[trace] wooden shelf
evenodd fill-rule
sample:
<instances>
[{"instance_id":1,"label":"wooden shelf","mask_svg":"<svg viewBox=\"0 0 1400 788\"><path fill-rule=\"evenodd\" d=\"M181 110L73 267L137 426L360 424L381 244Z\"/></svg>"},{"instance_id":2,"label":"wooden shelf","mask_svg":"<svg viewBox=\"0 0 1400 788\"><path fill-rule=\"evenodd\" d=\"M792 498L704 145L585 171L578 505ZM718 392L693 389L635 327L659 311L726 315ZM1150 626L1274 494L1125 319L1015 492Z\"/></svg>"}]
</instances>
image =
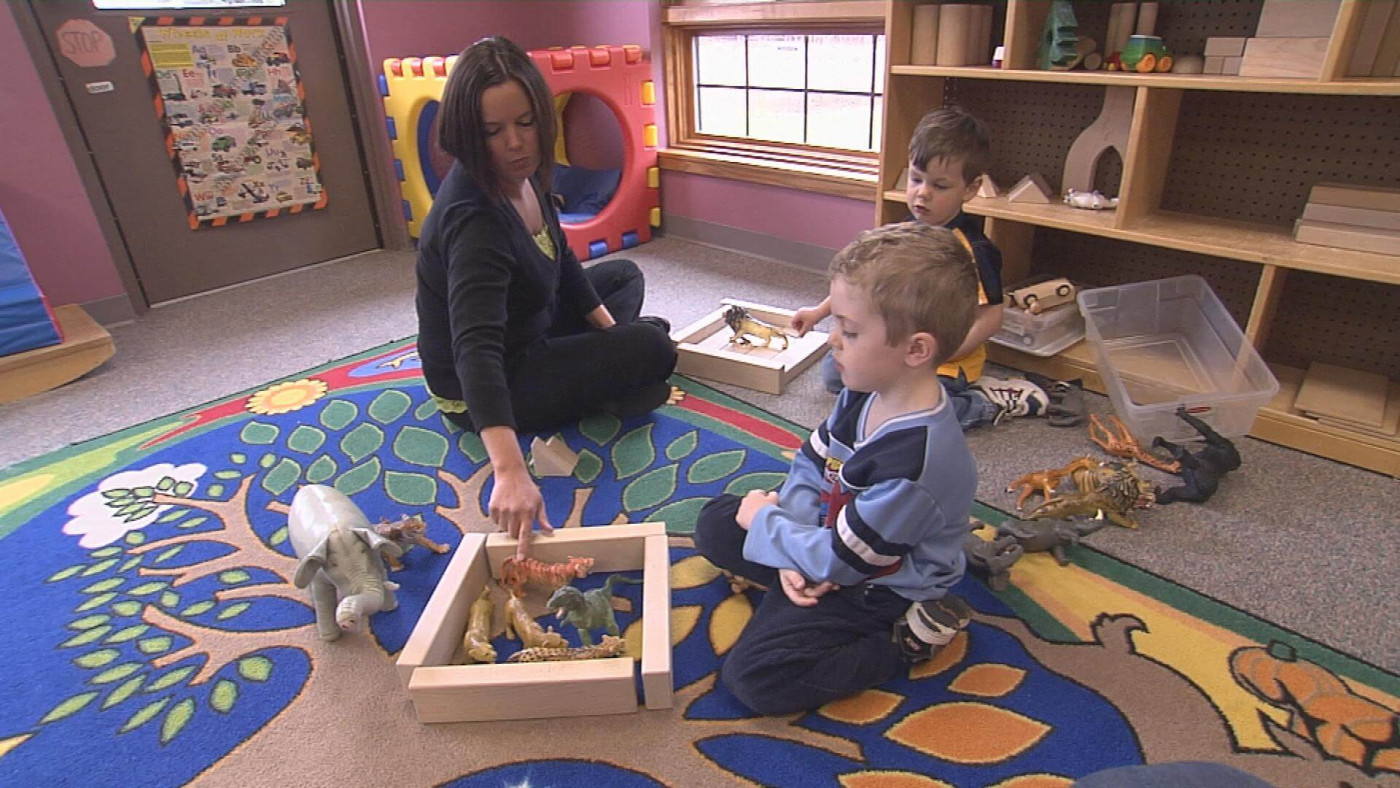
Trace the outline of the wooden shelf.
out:
<instances>
[{"instance_id":1,"label":"wooden shelf","mask_svg":"<svg viewBox=\"0 0 1400 788\"><path fill-rule=\"evenodd\" d=\"M1250 436L1400 478L1400 437L1385 437L1327 425L1306 416L1292 407L1305 370L1270 363L1271 369L1279 380L1280 390L1270 403L1261 409L1250 431ZM1098 372L1089 343L1083 340L1053 357L1038 357L995 343L987 345L990 360L1003 365L1061 380L1080 378L1087 390L1106 395L1106 389Z\"/></svg>"},{"instance_id":2,"label":"wooden shelf","mask_svg":"<svg viewBox=\"0 0 1400 788\"><path fill-rule=\"evenodd\" d=\"M1117 228L1115 211L1088 211L1059 204L1009 203L1005 197L977 198L965 204L964 209L972 214L1254 263L1390 284L1400 284L1400 256L1360 252L1295 242L1286 228L1171 212L1155 212L1125 228ZM904 192L885 191L884 200L905 202Z\"/></svg>"},{"instance_id":3,"label":"wooden shelf","mask_svg":"<svg viewBox=\"0 0 1400 788\"><path fill-rule=\"evenodd\" d=\"M889 70L895 75L945 77L1072 84L1086 84L1200 90L1302 94L1392 96L1400 95L1400 79L1362 78L1333 81L1275 78L1254 78L1212 75L1148 74L1100 71L1050 71L1015 69L999 69L986 66L961 67L898 65Z\"/></svg>"}]
</instances>

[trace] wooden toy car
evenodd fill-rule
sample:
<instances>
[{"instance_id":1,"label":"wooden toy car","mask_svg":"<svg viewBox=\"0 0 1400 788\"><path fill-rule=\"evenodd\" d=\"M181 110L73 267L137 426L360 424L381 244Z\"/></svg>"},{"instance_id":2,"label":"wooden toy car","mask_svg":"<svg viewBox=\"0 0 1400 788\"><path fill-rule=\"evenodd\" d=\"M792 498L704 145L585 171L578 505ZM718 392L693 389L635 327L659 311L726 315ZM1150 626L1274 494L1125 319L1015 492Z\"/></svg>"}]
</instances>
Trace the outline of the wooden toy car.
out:
<instances>
[{"instance_id":1,"label":"wooden toy car","mask_svg":"<svg viewBox=\"0 0 1400 788\"><path fill-rule=\"evenodd\" d=\"M1048 309L1072 301L1076 293L1076 287L1063 277L1033 284L1008 292L1006 296L1008 306L1020 308L1035 316Z\"/></svg>"}]
</instances>

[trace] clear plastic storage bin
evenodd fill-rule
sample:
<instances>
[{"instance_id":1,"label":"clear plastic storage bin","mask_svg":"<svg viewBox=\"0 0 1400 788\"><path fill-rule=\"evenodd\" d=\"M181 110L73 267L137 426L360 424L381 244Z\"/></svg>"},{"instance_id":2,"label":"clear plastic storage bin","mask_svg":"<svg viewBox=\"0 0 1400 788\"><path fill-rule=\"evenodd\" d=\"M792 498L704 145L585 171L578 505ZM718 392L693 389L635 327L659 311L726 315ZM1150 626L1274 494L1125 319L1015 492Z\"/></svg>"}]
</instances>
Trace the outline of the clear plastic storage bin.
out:
<instances>
[{"instance_id":1,"label":"clear plastic storage bin","mask_svg":"<svg viewBox=\"0 0 1400 788\"><path fill-rule=\"evenodd\" d=\"M1209 285L1197 275L1080 291L1077 297L1097 366L1115 410L1144 447L1158 435L1174 442L1199 438L1194 430L1175 415L1181 405L1226 438L1247 434L1258 412L1279 390L1278 382Z\"/></svg>"},{"instance_id":2,"label":"clear plastic storage bin","mask_svg":"<svg viewBox=\"0 0 1400 788\"><path fill-rule=\"evenodd\" d=\"M1085 338L1085 323L1082 315L1073 303L1068 303L1035 315L1019 308L1005 307L1002 328L990 337L990 341L1034 355L1044 357L1052 356Z\"/></svg>"}]
</instances>

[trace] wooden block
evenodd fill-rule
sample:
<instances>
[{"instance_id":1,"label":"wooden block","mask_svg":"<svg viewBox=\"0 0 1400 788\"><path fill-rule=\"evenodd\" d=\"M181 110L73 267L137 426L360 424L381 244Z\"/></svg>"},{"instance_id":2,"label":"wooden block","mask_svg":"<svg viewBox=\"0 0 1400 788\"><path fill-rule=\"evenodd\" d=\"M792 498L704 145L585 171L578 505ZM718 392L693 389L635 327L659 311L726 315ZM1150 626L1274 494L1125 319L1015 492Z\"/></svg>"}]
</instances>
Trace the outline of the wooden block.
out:
<instances>
[{"instance_id":1,"label":"wooden block","mask_svg":"<svg viewBox=\"0 0 1400 788\"><path fill-rule=\"evenodd\" d=\"M1114 3L1110 10L1109 26L1104 45L1106 54L1120 53L1136 25L1137 11L1137 2L1127 2L1125 3Z\"/></svg>"},{"instance_id":2,"label":"wooden block","mask_svg":"<svg viewBox=\"0 0 1400 788\"><path fill-rule=\"evenodd\" d=\"M556 434L547 441L543 441L537 436L532 440L530 461L536 477L564 477L571 476L578 461L578 455L568 447L561 435Z\"/></svg>"},{"instance_id":3,"label":"wooden block","mask_svg":"<svg viewBox=\"0 0 1400 788\"><path fill-rule=\"evenodd\" d=\"M1365 17L1346 72L1350 76L1370 76L1380 51L1381 45L1396 6L1396 0L1370 0L1366 5Z\"/></svg>"},{"instance_id":4,"label":"wooden block","mask_svg":"<svg viewBox=\"0 0 1400 788\"><path fill-rule=\"evenodd\" d=\"M1329 37L1282 37L1278 38L1252 38L1248 41L1239 72L1239 76L1274 78L1293 78L1316 79L1321 76L1329 41Z\"/></svg>"},{"instance_id":5,"label":"wooden block","mask_svg":"<svg viewBox=\"0 0 1400 788\"><path fill-rule=\"evenodd\" d=\"M1030 173L1008 191L1008 202L1017 203L1049 204L1056 201L1051 190L1043 177L1038 173Z\"/></svg>"},{"instance_id":6,"label":"wooden block","mask_svg":"<svg viewBox=\"0 0 1400 788\"><path fill-rule=\"evenodd\" d=\"M977 23L976 32L970 43L968 61L969 65L984 66L989 64L991 59L991 35L994 10L991 5L974 5Z\"/></svg>"},{"instance_id":7,"label":"wooden block","mask_svg":"<svg viewBox=\"0 0 1400 788\"><path fill-rule=\"evenodd\" d=\"M978 190L978 196L984 198L995 198L1001 196L1001 192L989 174L984 173L981 178Z\"/></svg>"},{"instance_id":8,"label":"wooden block","mask_svg":"<svg viewBox=\"0 0 1400 788\"><path fill-rule=\"evenodd\" d=\"M68 383L91 371L113 356L114 346L110 334L78 305L65 305L54 308L54 315L64 339L61 343L0 357L0 403L12 402Z\"/></svg>"},{"instance_id":9,"label":"wooden block","mask_svg":"<svg viewBox=\"0 0 1400 788\"><path fill-rule=\"evenodd\" d=\"M1222 75L1240 75L1243 58L1238 56L1226 56L1224 60L1222 71Z\"/></svg>"},{"instance_id":10,"label":"wooden block","mask_svg":"<svg viewBox=\"0 0 1400 788\"><path fill-rule=\"evenodd\" d=\"M940 7L936 64L942 66L963 66L969 63L968 43L976 26L976 13L975 6L963 4L945 4Z\"/></svg>"},{"instance_id":11,"label":"wooden block","mask_svg":"<svg viewBox=\"0 0 1400 788\"><path fill-rule=\"evenodd\" d=\"M1370 75L1384 77L1393 76L1400 67L1400 10L1395 10L1392 14L1383 34Z\"/></svg>"},{"instance_id":12,"label":"wooden block","mask_svg":"<svg viewBox=\"0 0 1400 788\"><path fill-rule=\"evenodd\" d=\"M1321 204L1383 211L1400 212L1400 189L1394 188L1333 183L1315 184L1310 191L1309 204Z\"/></svg>"},{"instance_id":13,"label":"wooden block","mask_svg":"<svg viewBox=\"0 0 1400 788\"><path fill-rule=\"evenodd\" d=\"M913 19L911 29L911 65L933 65L937 62L936 58L939 24L939 5L934 4L916 6L913 10Z\"/></svg>"},{"instance_id":14,"label":"wooden block","mask_svg":"<svg viewBox=\"0 0 1400 788\"><path fill-rule=\"evenodd\" d=\"M1330 223L1385 230L1400 230L1400 211L1387 211L1312 203L1308 203L1301 217L1304 221Z\"/></svg>"},{"instance_id":15,"label":"wooden block","mask_svg":"<svg viewBox=\"0 0 1400 788\"><path fill-rule=\"evenodd\" d=\"M644 701L648 708L669 708L672 704L668 544L664 523L635 524L559 529L550 537L537 537L530 553L541 561L558 562L569 556L594 558L593 572L642 570L642 653L616 658L570 662L476 665L449 665L463 634L471 602L499 573L501 564L516 551L517 541L502 533L465 535L397 660L396 669L422 723L597 715L634 712L638 707L635 658L640 658Z\"/></svg>"},{"instance_id":16,"label":"wooden block","mask_svg":"<svg viewBox=\"0 0 1400 788\"><path fill-rule=\"evenodd\" d=\"M1330 37L1335 23L1341 0L1265 0L1256 29L1255 37Z\"/></svg>"},{"instance_id":17,"label":"wooden block","mask_svg":"<svg viewBox=\"0 0 1400 788\"><path fill-rule=\"evenodd\" d=\"M1293 407L1306 412L1335 417L1343 420L1378 428L1384 423L1389 382L1383 375L1321 363L1313 362L1300 386Z\"/></svg>"},{"instance_id":18,"label":"wooden block","mask_svg":"<svg viewBox=\"0 0 1400 788\"><path fill-rule=\"evenodd\" d=\"M1159 2L1141 2L1138 7L1138 12L1134 35L1154 36L1159 7Z\"/></svg>"},{"instance_id":19,"label":"wooden block","mask_svg":"<svg viewBox=\"0 0 1400 788\"><path fill-rule=\"evenodd\" d=\"M1211 37L1207 39L1203 54L1207 58L1212 57L1243 56L1248 37Z\"/></svg>"},{"instance_id":20,"label":"wooden block","mask_svg":"<svg viewBox=\"0 0 1400 788\"><path fill-rule=\"evenodd\" d=\"M1209 74L1218 75L1223 73L1225 56L1205 56L1202 74Z\"/></svg>"},{"instance_id":21,"label":"wooden block","mask_svg":"<svg viewBox=\"0 0 1400 788\"><path fill-rule=\"evenodd\" d=\"M1060 187L1066 191L1071 189L1087 192L1094 190L1094 175L1098 162L1106 151L1111 148L1117 151L1122 161L1128 161L1129 138L1133 119L1133 112L1137 91L1130 87L1106 87L1104 91L1103 106L1097 118L1077 136L1067 153Z\"/></svg>"},{"instance_id":22,"label":"wooden block","mask_svg":"<svg viewBox=\"0 0 1400 788\"><path fill-rule=\"evenodd\" d=\"M1299 219L1295 224L1294 238L1296 242L1380 254L1400 256L1400 231L1366 228L1349 225L1307 221Z\"/></svg>"},{"instance_id":23,"label":"wooden block","mask_svg":"<svg viewBox=\"0 0 1400 788\"><path fill-rule=\"evenodd\" d=\"M794 311L725 298L720 309L682 329L672 332L672 338L678 345L677 372L741 386L776 395L781 394L790 381L818 359L826 350L827 333L812 330L802 337L788 336L787 347L741 346L729 341L733 334L722 317L729 305L745 307L752 316L781 328L789 324Z\"/></svg>"},{"instance_id":24,"label":"wooden block","mask_svg":"<svg viewBox=\"0 0 1400 788\"><path fill-rule=\"evenodd\" d=\"M1324 415L1317 415L1318 419L1321 423L1340 428L1353 430L1382 437L1395 437L1400 436L1400 383L1391 383L1382 424L1379 428Z\"/></svg>"},{"instance_id":25,"label":"wooden block","mask_svg":"<svg viewBox=\"0 0 1400 788\"><path fill-rule=\"evenodd\" d=\"M907 191L908 175L909 171L906 166L900 173L893 188L899 191Z\"/></svg>"}]
</instances>

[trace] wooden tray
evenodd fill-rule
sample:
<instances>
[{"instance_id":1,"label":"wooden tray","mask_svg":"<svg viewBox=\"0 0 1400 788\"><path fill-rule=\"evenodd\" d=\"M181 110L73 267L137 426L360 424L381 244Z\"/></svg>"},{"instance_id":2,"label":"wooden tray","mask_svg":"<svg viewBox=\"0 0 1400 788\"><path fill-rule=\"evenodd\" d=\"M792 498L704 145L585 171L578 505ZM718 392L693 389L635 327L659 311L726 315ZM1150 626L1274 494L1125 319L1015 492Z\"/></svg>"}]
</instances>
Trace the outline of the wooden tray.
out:
<instances>
[{"instance_id":1,"label":"wooden tray","mask_svg":"<svg viewBox=\"0 0 1400 788\"><path fill-rule=\"evenodd\" d=\"M672 338L677 342L679 357L676 371L681 374L727 383L776 395L781 394L792 379L817 360L826 349L827 333L811 331L799 338L789 335L787 348L739 345L729 341L734 334L724 321L724 312L731 306L741 306L756 318L780 327L788 325L795 311L724 298L722 307L704 318L672 333Z\"/></svg>"}]
</instances>

